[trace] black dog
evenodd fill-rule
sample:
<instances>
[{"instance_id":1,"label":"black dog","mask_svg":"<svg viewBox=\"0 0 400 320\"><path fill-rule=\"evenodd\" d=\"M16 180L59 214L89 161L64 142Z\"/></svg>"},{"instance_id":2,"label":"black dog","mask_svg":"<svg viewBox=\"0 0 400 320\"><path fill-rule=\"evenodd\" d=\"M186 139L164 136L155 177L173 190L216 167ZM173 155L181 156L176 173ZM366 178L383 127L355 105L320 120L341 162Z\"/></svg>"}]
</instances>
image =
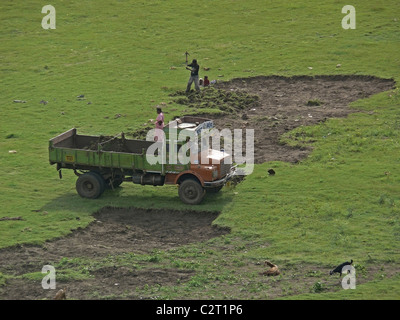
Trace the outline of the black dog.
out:
<instances>
[{"instance_id":1,"label":"black dog","mask_svg":"<svg viewBox=\"0 0 400 320\"><path fill-rule=\"evenodd\" d=\"M341 264L331 271L330 270L330 275L332 275L334 273L340 273L340 277L342 274L342 270L344 266L348 265L352 265L353 261L352 259L350 262L345 262Z\"/></svg>"}]
</instances>

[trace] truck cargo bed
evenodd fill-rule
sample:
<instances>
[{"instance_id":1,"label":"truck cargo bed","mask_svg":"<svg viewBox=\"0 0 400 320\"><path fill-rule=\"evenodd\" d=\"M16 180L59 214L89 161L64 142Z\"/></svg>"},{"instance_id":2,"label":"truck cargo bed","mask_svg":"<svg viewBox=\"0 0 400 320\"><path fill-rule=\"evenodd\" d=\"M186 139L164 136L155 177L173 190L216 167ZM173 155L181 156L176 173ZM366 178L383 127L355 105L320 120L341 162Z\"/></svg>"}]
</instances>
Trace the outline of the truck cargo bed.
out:
<instances>
[{"instance_id":1,"label":"truck cargo bed","mask_svg":"<svg viewBox=\"0 0 400 320\"><path fill-rule=\"evenodd\" d=\"M89 167L104 167L126 169L133 169L144 170L150 166L147 162L146 157L146 151L153 142L141 140L132 140L123 138L99 136L78 135L76 129L74 128L54 138L49 141L49 159L51 164L57 163L64 167L84 168ZM151 166L153 170L161 170L161 164Z\"/></svg>"},{"instance_id":2,"label":"truck cargo bed","mask_svg":"<svg viewBox=\"0 0 400 320\"><path fill-rule=\"evenodd\" d=\"M76 134L76 129L71 129L65 133L54 138L49 141L52 142L52 146L56 148L65 148L85 150L98 151L106 151L127 153L142 154L144 148L146 151L148 147L154 143L150 141L140 140L121 139L112 137L104 136L94 136L80 135Z\"/></svg>"}]
</instances>

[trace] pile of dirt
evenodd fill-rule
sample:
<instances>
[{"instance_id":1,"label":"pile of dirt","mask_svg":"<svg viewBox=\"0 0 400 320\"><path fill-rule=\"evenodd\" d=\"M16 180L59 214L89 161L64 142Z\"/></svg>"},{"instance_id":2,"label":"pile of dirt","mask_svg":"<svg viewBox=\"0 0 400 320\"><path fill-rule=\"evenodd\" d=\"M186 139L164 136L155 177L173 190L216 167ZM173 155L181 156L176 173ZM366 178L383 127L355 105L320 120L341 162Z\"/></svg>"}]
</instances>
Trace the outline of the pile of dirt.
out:
<instances>
[{"instance_id":1,"label":"pile of dirt","mask_svg":"<svg viewBox=\"0 0 400 320\"><path fill-rule=\"evenodd\" d=\"M130 131L126 133L127 136L132 139L137 140L146 140L146 137L149 131L155 128L155 126L154 125L150 126L148 125L144 127L135 131Z\"/></svg>"},{"instance_id":2,"label":"pile of dirt","mask_svg":"<svg viewBox=\"0 0 400 320\"><path fill-rule=\"evenodd\" d=\"M219 109L224 114L229 114L236 113L247 108L253 108L259 105L259 96L248 92L232 91L210 87L206 87L198 93L194 91L187 93L184 91L177 91L169 96L175 97L174 102L178 104L184 105L190 108L199 109L209 108L214 109Z\"/></svg>"},{"instance_id":3,"label":"pile of dirt","mask_svg":"<svg viewBox=\"0 0 400 320\"><path fill-rule=\"evenodd\" d=\"M126 141L124 137L123 138L119 138L110 136L106 136L100 135L99 137L88 146L83 149L87 150L96 151L100 150L104 151L125 152L129 152L129 151L126 146Z\"/></svg>"}]
</instances>

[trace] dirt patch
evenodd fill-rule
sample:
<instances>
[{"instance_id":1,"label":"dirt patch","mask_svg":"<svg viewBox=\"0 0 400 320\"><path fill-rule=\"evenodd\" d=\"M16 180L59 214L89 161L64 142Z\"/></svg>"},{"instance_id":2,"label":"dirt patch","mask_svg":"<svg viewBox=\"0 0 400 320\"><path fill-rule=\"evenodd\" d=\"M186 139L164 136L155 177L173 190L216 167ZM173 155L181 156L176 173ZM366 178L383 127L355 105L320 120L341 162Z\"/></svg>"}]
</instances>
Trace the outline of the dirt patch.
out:
<instances>
[{"instance_id":1,"label":"dirt patch","mask_svg":"<svg viewBox=\"0 0 400 320\"><path fill-rule=\"evenodd\" d=\"M41 271L43 266L49 264L55 266L59 264L62 258L81 258L96 261L103 260L111 255L132 254L149 254L157 250L165 250L196 242L201 242L228 233L229 230L211 226L212 222L219 214L215 212L181 211L130 208L126 209L110 208L105 208L94 214L95 219L87 228L74 230L69 236L47 242L41 246L26 245L13 247L0 250L0 274L12 275L13 280L7 280L6 286L0 286L0 299L33 299L52 298L55 293L50 290L42 290L41 282L17 278L22 275ZM193 272L189 270L150 268L141 271L138 266L118 267L103 266L89 271L90 280L86 281L78 281L68 284L70 296L79 299L85 299L96 298L92 295L98 289L102 295L121 290L125 287L135 288L137 286L163 284L175 284L179 281L188 279ZM92 296L87 295L90 290Z\"/></svg>"},{"instance_id":2,"label":"dirt patch","mask_svg":"<svg viewBox=\"0 0 400 320\"><path fill-rule=\"evenodd\" d=\"M7 281L7 285L0 288L0 300L35 300L42 299L53 300L58 290L65 289L67 299L72 300L76 300L111 299L115 300L124 299L133 299L138 300L150 298L140 293L140 290L147 286L162 286L176 285L182 282L188 281L195 271L190 270L186 270L155 268L146 268L142 270L132 267L125 267L114 266L110 267L104 267L90 272L90 278L82 280L57 281L57 286L55 290L44 290L41 285L41 281L15 278Z\"/></svg>"},{"instance_id":3,"label":"dirt patch","mask_svg":"<svg viewBox=\"0 0 400 320\"><path fill-rule=\"evenodd\" d=\"M259 76L250 78L240 78L225 82L217 83L213 90L205 90L199 95L191 94L194 96L176 98L175 102L183 104L203 115L202 110L205 106L218 108L223 114L219 116L212 115L216 128L220 130L225 128L232 129L255 129L255 163L261 163L269 161L284 161L295 163L305 158L312 149L291 147L280 143L281 135L297 127L316 124L331 118L345 117L349 114L358 111L349 108L349 104L356 100L369 97L374 94L394 88L395 82L391 79L385 79L369 76L296 76L292 77L272 76ZM225 94L220 92L225 90Z\"/></svg>"}]
</instances>

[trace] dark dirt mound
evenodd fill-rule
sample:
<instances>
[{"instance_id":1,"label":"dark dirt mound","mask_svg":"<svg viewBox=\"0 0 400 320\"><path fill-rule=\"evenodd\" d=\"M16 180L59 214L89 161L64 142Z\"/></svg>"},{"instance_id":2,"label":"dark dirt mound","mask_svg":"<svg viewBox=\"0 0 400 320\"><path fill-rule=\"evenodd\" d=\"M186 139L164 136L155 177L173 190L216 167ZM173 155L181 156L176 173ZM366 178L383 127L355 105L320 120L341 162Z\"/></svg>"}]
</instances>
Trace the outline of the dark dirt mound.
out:
<instances>
[{"instance_id":1,"label":"dark dirt mound","mask_svg":"<svg viewBox=\"0 0 400 320\"><path fill-rule=\"evenodd\" d=\"M155 126L153 125L151 126L147 125L143 128L139 129L135 131L131 131L126 133L126 135L133 139L138 140L146 140L146 137L149 131L155 128Z\"/></svg>"},{"instance_id":2,"label":"dark dirt mound","mask_svg":"<svg viewBox=\"0 0 400 320\"><path fill-rule=\"evenodd\" d=\"M84 149L95 151L99 150L99 149L104 151L125 152L129 152L129 151L126 146L126 142L124 137L118 138L119 137L106 136L100 135L99 137L88 146Z\"/></svg>"},{"instance_id":3,"label":"dark dirt mound","mask_svg":"<svg viewBox=\"0 0 400 320\"><path fill-rule=\"evenodd\" d=\"M179 91L169 96L178 97L173 102L193 108L201 109L204 108L214 108L218 109L224 113L234 113L247 108L255 107L259 105L259 97L260 96L243 91L229 91L222 89L218 89L214 87L206 87L199 93L192 91L188 94L183 91Z\"/></svg>"}]
</instances>

